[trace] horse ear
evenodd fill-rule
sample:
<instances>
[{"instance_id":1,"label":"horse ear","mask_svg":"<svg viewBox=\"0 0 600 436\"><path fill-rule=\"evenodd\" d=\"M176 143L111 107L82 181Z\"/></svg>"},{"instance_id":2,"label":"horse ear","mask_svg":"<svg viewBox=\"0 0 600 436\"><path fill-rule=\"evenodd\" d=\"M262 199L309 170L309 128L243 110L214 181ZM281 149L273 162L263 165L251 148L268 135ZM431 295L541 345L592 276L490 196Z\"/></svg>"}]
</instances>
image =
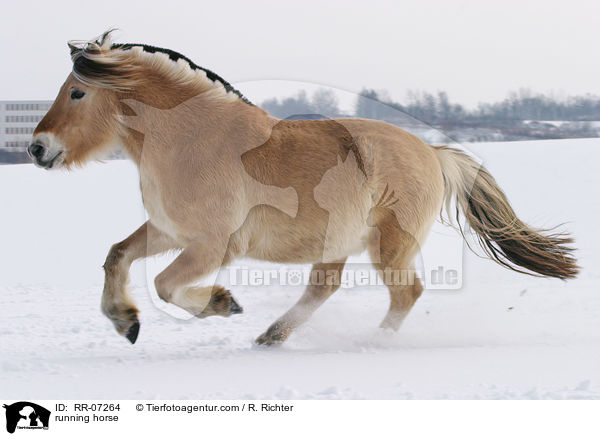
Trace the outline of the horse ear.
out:
<instances>
[{"instance_id":1,"label":"horse ear","mask_svg":"<svg viewBox=\"0 0 600 436\"><path fill-rule=\"evenodd\" d=\"M70 50L71 57L72 56L73 56L76 52L81 50L82 49L78 47L70 42L67 42L68 47Z\"/></svg>"},{"instance_id":2,"label":"horse ear","mask_svg":"<svg viewBox=\"0 0 600 436\"><path fill-rule=\"evenodd\" d=\"M4 403L3 408L7 408L9 407L5 404Z\"/></svg>"},{"instance_id":3,"label":"horse ear","mask_svg":"<svg viewBox=\"0 0 600 436\"><path fill-rule=\"evenodd\" d=\"M112 33L119 29L111 28L103 33L97 40L96 43L101 47L103 46L111 34Z\"/></svg>"}]
</instances>

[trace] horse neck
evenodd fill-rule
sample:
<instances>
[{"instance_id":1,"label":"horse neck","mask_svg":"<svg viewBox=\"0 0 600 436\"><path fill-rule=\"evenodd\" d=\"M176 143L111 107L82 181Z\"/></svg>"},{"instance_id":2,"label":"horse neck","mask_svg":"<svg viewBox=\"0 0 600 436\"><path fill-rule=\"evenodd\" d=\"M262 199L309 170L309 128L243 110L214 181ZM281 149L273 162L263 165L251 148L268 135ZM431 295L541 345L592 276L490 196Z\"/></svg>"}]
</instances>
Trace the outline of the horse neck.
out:
<instances>
[{"instance_id":1,"label":"horse neck","mask_svg":"<svg viewBox=\"0 0 600 436\"><path fill-rule=\"evenodd\" d=\"M213 131L218 129L224 131L235 125L235 130L241 135L269 137L271 128L277 121L264 110L246 103L239 98L226 95L220 91L201 83L184 85L155 80L149 80L146 84L126 93L120 96L121 100L131 100L156 109L168 111L181 107L187 108L182 113L199 130L205 132ZM141 159L145 135L137 130L127 128L122 143L127 152L134 162L139 166ZM130 116L136 115L124 107L124 115Z\"/></svg>"}]
</instances>

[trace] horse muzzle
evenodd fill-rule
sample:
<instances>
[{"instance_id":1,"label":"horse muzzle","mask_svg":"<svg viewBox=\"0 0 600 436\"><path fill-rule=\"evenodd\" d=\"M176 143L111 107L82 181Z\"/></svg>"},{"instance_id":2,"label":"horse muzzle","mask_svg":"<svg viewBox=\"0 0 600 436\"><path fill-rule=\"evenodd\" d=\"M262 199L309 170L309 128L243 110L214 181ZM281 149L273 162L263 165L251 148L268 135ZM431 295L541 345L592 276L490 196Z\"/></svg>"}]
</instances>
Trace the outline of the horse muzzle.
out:
<instances>
[{"instance_id":1,"label":"horse muzzle","mask_svg":"<svg viewBox=\"0 0 600 436\"><path fill-rule=\"evenodd\" d=\"M45 145L42 141L38 140L34 140L27 148L27 152L35 164L36 166L47 169L51 169L58 161L63 154L63 150L58 150L53 153L49 152L49 147Z\"/></svg>"}]
</instances>

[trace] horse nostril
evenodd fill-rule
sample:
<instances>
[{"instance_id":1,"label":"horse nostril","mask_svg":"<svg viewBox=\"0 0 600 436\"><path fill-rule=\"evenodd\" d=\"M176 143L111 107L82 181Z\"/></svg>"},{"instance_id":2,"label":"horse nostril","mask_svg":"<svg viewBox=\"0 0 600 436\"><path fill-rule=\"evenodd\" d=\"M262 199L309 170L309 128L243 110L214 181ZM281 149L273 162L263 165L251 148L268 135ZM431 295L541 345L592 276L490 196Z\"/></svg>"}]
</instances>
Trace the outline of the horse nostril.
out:
<instances>
[{"instance_id":1,"label":"horse nostril","mask_svg":"<svg viewBox=\"0 0 600 436\"><path fill-rule=\"evenodd\" d=\"M37 158L41 158L44 154L45 148L42 144L38 143L33 143L28 147L28 151L31 157Z\"/></svg>"}]
</instances>

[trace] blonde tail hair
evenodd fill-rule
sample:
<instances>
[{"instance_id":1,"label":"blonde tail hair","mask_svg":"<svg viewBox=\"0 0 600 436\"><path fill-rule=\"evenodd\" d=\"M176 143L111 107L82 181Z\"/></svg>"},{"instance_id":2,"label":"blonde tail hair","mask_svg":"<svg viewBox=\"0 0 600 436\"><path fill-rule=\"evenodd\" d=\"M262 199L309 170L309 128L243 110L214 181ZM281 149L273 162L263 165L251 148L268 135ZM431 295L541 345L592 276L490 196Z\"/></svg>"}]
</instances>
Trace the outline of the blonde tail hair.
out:
<instances>
[{"instance_id":1,"label":"blonde tail hair","mask_svg":"<svg viewBox=\"0 0 600 436\"><path fill-rule=\"evenodd\" d=\"M445 206L449 217L458 216L460 209L466 217L469 226L475 233L479 243L487 255L496 262L512 270L531 275L568 279L575 277L579 269L572 254L573 248L567 246L574 241L566 234L533 229L519 219L510 205L507 198L490 173L462 151L446 146L434 147L441 164L445 186ZM452 198L456 199L456 210L453 211ZM464 233L457 220L457 225L464 237Z\"/></svg>"}]
</instances>

